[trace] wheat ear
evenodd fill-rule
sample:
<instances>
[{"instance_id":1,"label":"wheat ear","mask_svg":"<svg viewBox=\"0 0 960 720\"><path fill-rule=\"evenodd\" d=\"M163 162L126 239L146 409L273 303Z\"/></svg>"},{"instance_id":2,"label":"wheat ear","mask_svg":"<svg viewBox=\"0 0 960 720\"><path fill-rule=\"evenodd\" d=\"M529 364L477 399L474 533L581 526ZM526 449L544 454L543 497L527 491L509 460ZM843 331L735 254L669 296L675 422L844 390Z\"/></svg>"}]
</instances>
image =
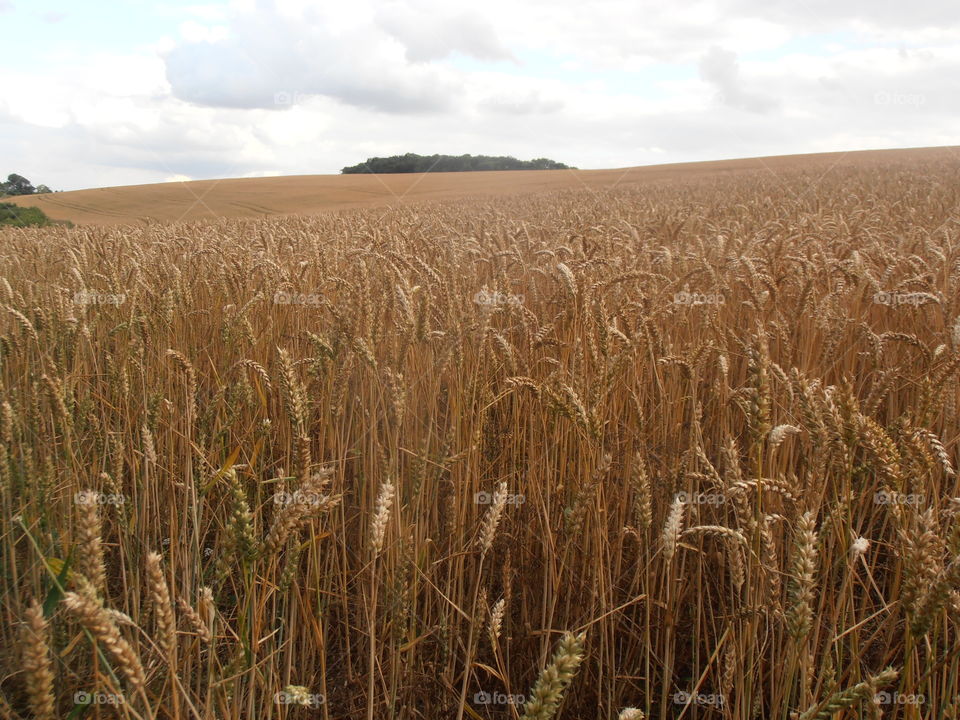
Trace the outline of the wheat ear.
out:
<instances>
[{"instance_id":1,"label":"wheat ear","mask_svg":"<svg viewBox=\"0 0 960 720\"><path fill-rule=\"evenodd\" d=\"M66 592L63 598L63 603L67 610L107 649L134 690L139 691L145 686L146 680L141 661L133 649L121 635L112 616L93 599L73 592Z\"/></svg>"},{"instance_id":2,"label":"wheat ear","mask_svg":"<svg viewBox=\"0 0 960 720\"><path fill-rule=\"evenodd\" d=\"M876 693L877 689L888 685L896 679L899 673L892 668L888 668L877 675L848 689L833 694L824 702L818 704L799 715L799 720L832 720L837 713L859 702L866 700L871 700Z\"/></svg>"},{"instance_id":3,"label":"wheat ear","mask_svg":"<svg viewBox=\"0 0 960 720\"><path fill-rule=\"evenodd\" d=\"M77 495L85 501L78 503L79 510L77 525L77 570L87 578L97 593L102 593L105 586L105 566L101 539L102 529L101 520L99 512L99 492L88 490Z\"/></svg>"},{"instance_id":4,"label":"wheat ear","mask_svg":"<svg viewBox=\"0 0 960 720\"><path fill-rule=\"evenodd\" d=\"M548 720L555 715L563 698L564 692L576 673L582 661L584 653L584 634L576 635L566 632L550 663L542 672L531 691L531 699L525 705L522 720Z\"/></svg>"},{"instance_id":5,"label":"wheat ear","mask_svg":"<svg viewBox=\"0 0 960 720\"><path fill-rule=\"evenodd\" d=\"M162 570L161 558L158 553L153 552L147 555L146 561L149 589L154 608L159 634L159 646L164 656L173 664L175 660L176 636L176 621L171 601L169 589Z\"/></svg>"},{"instance_id":6,"label":"wheat ear","mask_svg":"<svg viewBox=\"0 0 960 720\"><path fill-rule=\"evenodd\" d=\"M31 711L37 720L53 720L55 716L55 701L53 688L54 676L52 669L48 641L48 629L42 608L37 601L33 600L29 608L25 611L26 621L21 628L22 654L23 669L25 676L25 686Z\"/></svg>"}]
</instances>

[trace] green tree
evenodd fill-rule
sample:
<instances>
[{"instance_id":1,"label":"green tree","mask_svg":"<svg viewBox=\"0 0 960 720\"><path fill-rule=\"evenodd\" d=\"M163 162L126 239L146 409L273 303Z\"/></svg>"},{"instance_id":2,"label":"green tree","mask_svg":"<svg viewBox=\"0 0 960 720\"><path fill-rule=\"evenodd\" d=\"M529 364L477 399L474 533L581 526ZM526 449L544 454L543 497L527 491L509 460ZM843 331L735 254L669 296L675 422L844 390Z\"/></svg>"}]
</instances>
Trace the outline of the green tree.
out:
<instances>
[{"instance_id":1,"label":"green tree","mask_svg":"<svg viewBox=\"0 0 960 720\"><path fill-rule=\"evenodd\" d=\"M429 156L423 156L412 153L384 158L369 158L364 162L354 166L345 167L340 171L344 174L450 172L503 170L546 169L568 169L568 165L544 158L528 161L522 161L510 156L473 156L469 154L458 156L436 154Z\"/></svg>"},{"instance_id":2,"label":"green tree","mask_svg":"<svg viewBox=\"0 0 960 720\"><path fill-rule=\"evenodd\" d=\"M10 203L0 203L0 227L5 226L19 227L42 226L50 225L51 221L41 209L34 207L23 207Z\"/></svg>"},{"instance_id":3,"label":"green tree","mask_svg":"<svg viewBox=\"0 0 960 720\"><path fill-rule=\"evenodd\" d=\"M0 193L8 195L25 195L34 194L36 190L29 180L20 175L14 173L9 175L6 182L0 184Z\"/></svg>"}]
</instances>

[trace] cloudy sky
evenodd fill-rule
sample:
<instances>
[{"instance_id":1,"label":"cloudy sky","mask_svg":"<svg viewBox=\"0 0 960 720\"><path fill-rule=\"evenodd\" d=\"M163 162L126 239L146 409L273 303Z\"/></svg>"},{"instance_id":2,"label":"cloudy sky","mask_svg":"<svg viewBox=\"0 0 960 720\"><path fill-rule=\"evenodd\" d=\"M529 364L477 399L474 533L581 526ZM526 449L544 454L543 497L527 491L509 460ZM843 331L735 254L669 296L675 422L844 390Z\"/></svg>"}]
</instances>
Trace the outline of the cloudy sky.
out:
<instances>
[{"instance_id":1,"label":"cloudy sky","mask_svg":"<svg viewBox=\"0 0 960 720\"><path fill-rule=\"evenodd\" d=\"M583 168L605 168L681 161L838 150L960 144L960 16L953 0L713 0L673 3L656 0L343 0L229 0L225 2L117 0L0 0L0 37L5 53L0 103L0 176L12 171L59 189L222 177L331 173L372 156L404 153L507 154L526 159L545 156Z\"/></svg>"}]
</instances>

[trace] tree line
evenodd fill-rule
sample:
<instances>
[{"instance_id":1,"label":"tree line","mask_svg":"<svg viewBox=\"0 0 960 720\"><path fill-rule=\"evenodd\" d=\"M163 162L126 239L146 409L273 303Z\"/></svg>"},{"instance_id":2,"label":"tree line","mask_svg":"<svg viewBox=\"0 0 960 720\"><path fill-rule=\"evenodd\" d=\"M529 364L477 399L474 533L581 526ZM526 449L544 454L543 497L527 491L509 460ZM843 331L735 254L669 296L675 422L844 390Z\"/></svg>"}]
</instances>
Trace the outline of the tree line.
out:
<instances>
[{"instance_id":1,"label":"tree line","mask_svg":"<svg viewBox=\"0 0 960 720\"><path fill-rule=\"evenodd\" d=\"M26 178L18 174L11 173L5 182L0 182L0 196L16 196L37 194L52 193L51 189L47 186L43 184L35 186Z\"/></svg>"},{"instance_id":2,"label":"tree line","mask_svg":"<svg viewBox=\"0 0 960 720\"><path fill-rule=\"evenodd\" d=\"M353 166L343 167L341 174L380 173L405 173L525 170L576 169L548 158L539 158L531 160L519 160L511 156L462 155L458 156L436 154L425 156L412 153L382 158L378 157L369 158L364 162Z\"/></svg>"},{"instance_id":3,"label":"tree line","mask_svg":"<svg viewBox=\"0 0 960 720\"><path fill-rule=\"evenodd\" d=\"M0 226L25 227L50 225L54 222L38 207L22 207L12 203L0 203ZM35 186L26 178L16 173L11 173L5 182L0 182L0 197L33 195L51 193L51 189L47 186L42 184ZM63 223L71 226L73 223Z\"/></svg>"}]
</instances>

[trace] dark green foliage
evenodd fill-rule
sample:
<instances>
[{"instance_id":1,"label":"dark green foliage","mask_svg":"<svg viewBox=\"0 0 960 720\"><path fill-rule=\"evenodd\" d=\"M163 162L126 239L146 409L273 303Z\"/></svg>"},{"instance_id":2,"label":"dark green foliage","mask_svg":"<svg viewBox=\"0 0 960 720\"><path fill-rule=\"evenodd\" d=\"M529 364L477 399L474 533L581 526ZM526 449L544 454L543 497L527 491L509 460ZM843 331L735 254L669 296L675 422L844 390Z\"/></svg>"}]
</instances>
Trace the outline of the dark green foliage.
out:
<instances>
[{"instance_id":1,"label":"dark green foliage","mask_svg":"<svg viewBox=\"0 0 960 720\"><path fill-rule=\"evenodd\" d=\"M35 187L28 179L16 173L9 174L6 181L0 183L0 197L5 196L15 196L50 193L53 192L47 185L41 184Z\"/></svg>"},{"instance_id":2,"label":"dark green foliage","mask_svg":"<svg viewBox=\"0 0 960 720\"><path fill-rule=\"evenodd\" d=\"M44 226L52 224L52 222L41 209L34 207L22 207L9 203L0 203L0 226L26 227L31 226Z\"/></svg>"},{"instance_id":3,"label":"dark green foliage","mask_svg":"<svg viewBox=\"0 0 960 720\"><path fill-rule=\"evenodd\" d=\"M9 175L7 181L0 184L0 194L9 195L23 195L34 194L36 191L33 185L23 176L14 173Z\"/></svg>"},{"instance_id":4,"label":"dark green foliage","mask_svg":"<svg viewBox=\"0 0 960 720\"><path fill-rule=\"evenodd\" d=\"M376 173L404 173L521 170L566 169L574 169L564 164L545 158L524 161L508 156L473 156L468 154L459 156L441 155L422 156L412 153L384 158L370 158L366 161L357 165L343 168L341 172L345 174Z\"/></svg>"}]
</instances>

